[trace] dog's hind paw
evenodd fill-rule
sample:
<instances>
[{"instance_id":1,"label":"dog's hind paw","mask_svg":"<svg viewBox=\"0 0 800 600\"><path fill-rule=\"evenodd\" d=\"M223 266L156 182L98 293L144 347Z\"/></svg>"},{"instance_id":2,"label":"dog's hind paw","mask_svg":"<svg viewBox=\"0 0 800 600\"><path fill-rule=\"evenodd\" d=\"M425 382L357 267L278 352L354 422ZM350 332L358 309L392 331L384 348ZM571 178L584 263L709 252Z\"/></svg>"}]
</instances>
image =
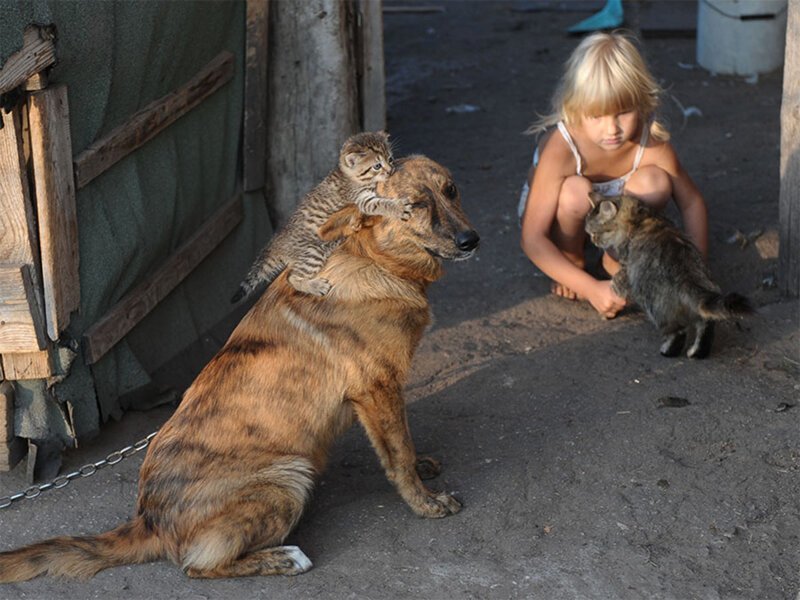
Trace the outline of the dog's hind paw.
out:
<instances>
[{"instance_id":1,"label":"dog's hind paw","mask_svg":"<svg viewBox=\"0 0 800 600\"><path fill-rule=\"evenodd\" d=\"M199 568L195 566L186 566L185 573L192 578L221 578L238 577L258 575L267 576L279 575L290 576L298 575L307 571L312 568L312 563L304 553L296 546L279 546L248 552L231 562Z\"/></svg>"},{"instance_id":2,"label":"dog's hind paw","mask_svg":"<svg viewBox=\"0 0 800 600\"><path fill-rule=\"evenodd\" d=\"M280 546L274 550L283 551L287 560L287 571L283 574L301 574L311 569L313 565L311 561L299 547L295 546Z\"/></svg>"}]
</instances>

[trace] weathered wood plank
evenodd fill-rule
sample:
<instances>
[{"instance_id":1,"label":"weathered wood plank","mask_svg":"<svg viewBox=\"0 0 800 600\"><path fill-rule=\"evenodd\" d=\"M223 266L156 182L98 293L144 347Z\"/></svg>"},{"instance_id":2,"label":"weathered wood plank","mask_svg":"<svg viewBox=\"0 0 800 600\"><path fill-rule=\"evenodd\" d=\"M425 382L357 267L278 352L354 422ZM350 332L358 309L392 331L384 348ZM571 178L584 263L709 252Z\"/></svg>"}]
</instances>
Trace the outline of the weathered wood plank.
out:
<instances>
[{"instance_id":1,"label":"weathered wood plank","mask_svg":"<svg viewBox=\"0 0 800 600\"><path fill-rule=\"evenodd\" d=\"M10 113L0 112L3 122L3 127L0 131L0 262L27 264L36 264L38 257L34 217L30 199L23 144L21 110L17 108Z\"/></svg>"},{"instance_id":2,"label":"weathered wood plank","mask_svg":"<svg viewBox=\"0 0 800 600\"><path fill-rule=\"evenodd\" d=\"M780 288L785 294L796 297L800 295L800 3L793 1L788 3L787 25L781 113L781 135L779 221L779 243L778 276Z\"/></svg>"},{"instance_id":3,"label":"weathered wood plank","mask_svg":"<svg viewBox=\"0 0 800 600\"><path fill-rule=\"evenodd\" d=\"M69 112L66 86L60 85L29 94L29 123L31 143L31 152L37 209L46 323L49 337L55 341L70 322L70 312L78 309L80 300L78 239L77 220L69 122Z\"/></svg>"},{"instance_id":4,"label":"weathered wood plank","mask_svg":"<svg viewBox=\"0 0 800 600\"><path fill-rule=\"evenodd\" d=\"M113 130L107 135L93 143L75 159L75 167L76 187L80 189L124 157L147 142L164 129L215 92L233 77L234 57L230 52L224 50L188 82L176 90L153 102L134 114L124 123Z\"/></svg>"},{"instance_id":5,"label":"weathered wood plank","mask_svg":"<svg viewBox=\"0 0 800 600\"><path fill-rule=\"evenodd\" d=\"M101 358L165 297L226 237L241 220L243 212L241 194L237 196L222 207L156 271L147 277L127 294L96 323L84 333L84 351L86 362L91 365Z\"/></svg>"},{"instance_id":6,"label":"weathered wood plank","mask_svg":"<svg viewBox=\"0 0 800 600\"><path fill-rule=\"evenodd\" d=\"M54 39L54 34L50 28L31 25L26 28L23 34L23 47L7 59L0 70L0 94L3 94L23 84L32 76L55 63L56 57Z\"/></svg>"},{"instance_id":7,"label":"weathered wood plank","mask_svg":"<svg viewBox=\"0 0 800 600\"><path fill-rule=\"evenodd\" d=\"M44 349L46 345L43 320L34 295L29 265L1 263L0 268L0 353L33 352Z\"/></svg>"},{"instance_id":8,"label":"weathered wood plank","mask_svg":"<svg viewBox=\"0 0 800 600\"><path fill-rule=\"evenodd\" d=\"M244 104L243 159L243 191L253 191L264 187L266 164L266 144L268 41L268 26L269 0L247 0L246 52Z\"/></svg>"},{"instance_id":9,"label":"weathered wood plank","mask_svg":"<svg viewBox=\"0 0 800 600\"><path fill-rule=\"evenodd\" d=\"M0 112L4 127L0 131L0 263L6 270L0 279L0 312L7 315L8 319L0 318L0 348L0 352L26 352L44 349L44 323L37 265L39 260L38 245L33 211L30 199L26 169L22 122L23 110L17 106L10 113Z\"/></svg>"},{"instance_id":10,"label":"weathered wood plank","mask_svg":"<svg viewBox=\"0 0 800 600\"><path fill-rule=\"evenodd\" d=\"M360 0L359 5L359 10L361 14L360 59L362 61L361 68L360 92L362 121L362 128L367 131L385 130L386 125L385 74L384 65L382 0Z\"/></svg>"},{"instance_id":11,"label":"weathered wood plank","mask_svg":"<svg viewBox=\"0 0 800 600\"><path fill-rule=\"evenodd\" d=\"M52 355L52 350L49 348L45 350L23 353L7 353L2 355L2 363L6 373L6 379L11 380L40 379L51 377L55 372Z\"/></svg>"},{"instance_id":12,"label":"weathered wood plank","mask_svg":"<svg viewBox=\"0 0 800 600\"><path fill-rule=\"evenodd\" d=\"M47 87L49 78L46 72L41 72L33 75L27 79L23 87L26 92L32 92L41 90Z\"/></svg>"}]
</instances>

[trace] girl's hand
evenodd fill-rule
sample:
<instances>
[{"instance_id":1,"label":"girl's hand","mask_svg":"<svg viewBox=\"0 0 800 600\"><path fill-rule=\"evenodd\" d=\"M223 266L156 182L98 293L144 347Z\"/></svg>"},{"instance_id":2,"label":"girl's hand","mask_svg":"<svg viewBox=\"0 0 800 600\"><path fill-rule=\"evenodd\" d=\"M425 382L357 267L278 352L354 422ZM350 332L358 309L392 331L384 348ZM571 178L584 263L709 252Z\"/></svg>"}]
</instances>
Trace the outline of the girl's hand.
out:
<instances>
[{"instance_id":1,"label":"girl's hand","mask_svg":"<svg viewBox=\"0 0 800 600\"><path fill-rule=\"evenodd\" d=\"M612 281L597 281L588 295L588 299L592 306L596 309L599 314L608 319L614 318L626 305L625 299L616 294L612 289Z\"/></svg>"}]
</instances>

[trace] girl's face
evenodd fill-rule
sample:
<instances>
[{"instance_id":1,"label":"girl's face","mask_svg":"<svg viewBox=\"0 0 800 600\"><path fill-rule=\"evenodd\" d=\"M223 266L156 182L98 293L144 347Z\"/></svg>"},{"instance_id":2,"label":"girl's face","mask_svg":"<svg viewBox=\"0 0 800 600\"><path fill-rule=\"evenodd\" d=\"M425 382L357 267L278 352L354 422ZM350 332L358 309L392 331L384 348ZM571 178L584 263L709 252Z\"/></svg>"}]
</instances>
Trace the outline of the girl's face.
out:
<instances>
[{"instance_id":1,"label":"girl's face","mask_svg":"<svg viewBox=\"0 0 800 600\"><path fill-rule=\"evenodd\" d=\"M635 109L622 112L603 115L584 115L581 120L583 130L590 139L601 148L605 150L616 150L636 135L639 125L639 115Z\"/></svg>"}]
</instances>

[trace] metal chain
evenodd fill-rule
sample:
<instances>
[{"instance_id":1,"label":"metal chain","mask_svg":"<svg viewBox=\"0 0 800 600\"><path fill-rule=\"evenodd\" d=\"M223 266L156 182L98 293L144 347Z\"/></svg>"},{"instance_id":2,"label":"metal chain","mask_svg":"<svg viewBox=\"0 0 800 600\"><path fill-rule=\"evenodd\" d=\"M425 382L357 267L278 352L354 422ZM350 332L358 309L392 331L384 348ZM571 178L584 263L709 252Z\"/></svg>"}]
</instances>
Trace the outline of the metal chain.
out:
<instances>
[{"instance_id":1,"label":"metal chain","mask_svg":"<svg viewBox=\"0 0 800 600\"><path fill-rule=\"evenodd\" d=\"M52 489L59 489L65 487L74 479L80 477L88 477L95 474L98 470L108 465L114 465L148 447L149 443L157 433L157 431L150 434L145 438L120 450L111 453L105 459L82 466L78 470L65 475L60 475L50 482L31 486L23 491L8 496L0 497L0 509L6 508L16 501L23 499L32 499L38 497L42 492Z\"/></svg>"}]
</instances>

